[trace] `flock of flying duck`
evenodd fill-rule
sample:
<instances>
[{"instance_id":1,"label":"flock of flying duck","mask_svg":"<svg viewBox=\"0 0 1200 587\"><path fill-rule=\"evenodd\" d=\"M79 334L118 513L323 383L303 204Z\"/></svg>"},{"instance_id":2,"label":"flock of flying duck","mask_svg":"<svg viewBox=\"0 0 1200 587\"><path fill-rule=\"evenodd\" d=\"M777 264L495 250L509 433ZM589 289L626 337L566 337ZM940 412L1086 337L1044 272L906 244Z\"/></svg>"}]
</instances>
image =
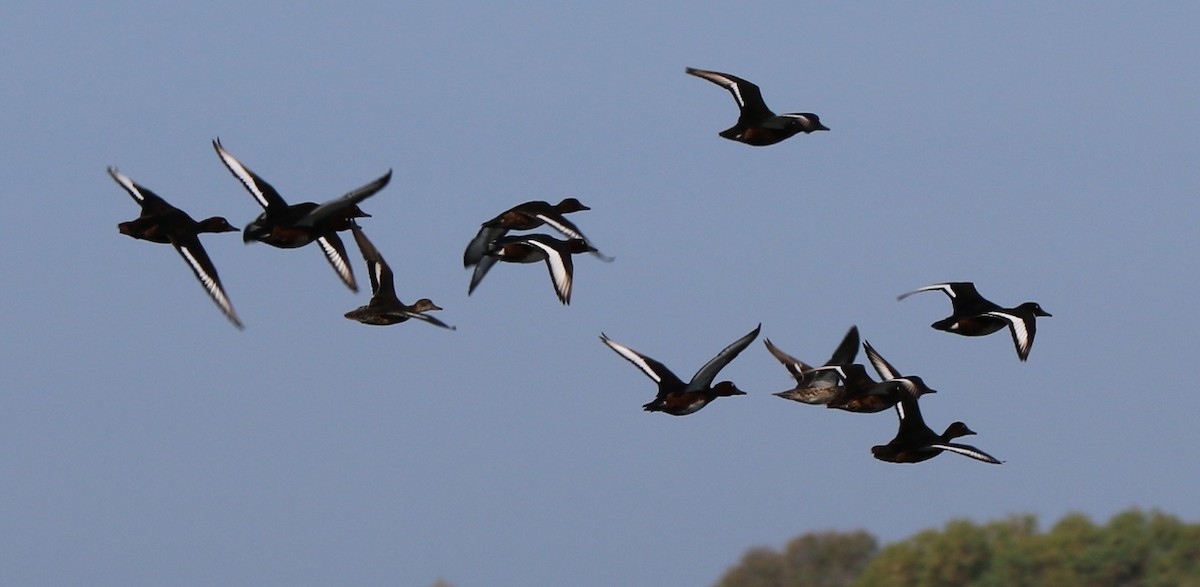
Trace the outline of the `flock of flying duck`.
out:
<instances>
[{"instance_id":1,"label":"flock of flying duck","mask_svg":"<svg viewBox=\"0 0 1200 587\"><path fill-rule=\"evenodd\" d=\"M345 313L345 317L368 325L391 325L414 319L452 330L456 329L427 313L442 309L425 297L408 306L397 298L392 270L355 220L371 216L358 208L361 202L383 189L390 182L391 172L340 197L321 204L310 202L289 205L278 192L214 140L213 145L220 160L264 210L243 229L243 242L259 241L278 248L298 248L315 242L346 287L358 291L352 265L338 232L350 231L367 266L373 294L368 304ZM901 463L923 462L947 450L996 465L1002 462L975 447L952 441L958 437L975 434L963 422L954 422L940 435L926 425L919 410L918 397L933 392L918 375L902 375L865 340L861 344L880 380L872 379L863 365L854 363L860 343L858 328L852 326L827 363L816 368L787 354L766 339L766 348L792 374L797 386L774 395L800 402L861 413L874 413L894 408L899 418L899 431L889 443L872 447L872 454L879 460ZM587 253L607 262L613 259L601 253L564 214L590 209L573 197L554 205L541 200L522 203L483 223L464 251L464 267L474 267L468 291L472 293L496 262L546 263L556 295L563 304L570 303L573 271L572 255ZM142 207L138 218L118 225L119 232L134 238L173 245L214 302L236 327L243 327L221 283L216 269L200 242L198 234L238 231L222 216L198 221L110 166L107 173ZM642 408L678 416L693 414L718 397L745 395L730 380L712 384L718 373L757 338L761 324L710 359L686 383L660 362L601 334L600 340L658 384L657 397ZM1033 301L1008 309L983 298L970 281L928 285L900 295L898 300L924 291L942 291L952 302L952 315L932 324L932 328L966 336L983 336L1008 328L1020 361L1026 361L1034 339L1036 316L1051 316ZM686 72L723 87L733 95L741 113L735 125L719 133L721 137L754 146L772 145L797 134L829 130L813 112L776 114L767 107L757 85L729 74L687 67ZM509 231L527 231L548 226L565 236L565 240L539 233L509 235Z\"/></svg>"}]
</instances>

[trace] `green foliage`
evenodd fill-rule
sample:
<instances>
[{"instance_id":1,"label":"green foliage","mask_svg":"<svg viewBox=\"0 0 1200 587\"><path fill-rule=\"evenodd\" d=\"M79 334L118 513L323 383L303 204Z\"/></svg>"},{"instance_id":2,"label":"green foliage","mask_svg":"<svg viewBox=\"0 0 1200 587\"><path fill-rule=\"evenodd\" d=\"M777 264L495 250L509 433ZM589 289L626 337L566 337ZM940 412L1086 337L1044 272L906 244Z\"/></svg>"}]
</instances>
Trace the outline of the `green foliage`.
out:
<instances>
[{"instance_id":1,"label":"green foliage","mask_svg":"<svg viewBox=\"0 0 1200 587\"><path fill-rule=\"evenodd\" d=\"M739 565L728 571L717 585L721 587L842 587L849 586L879 549L876 539L865 531L847 533L827 532L805 534L790 541L781 552L762 547L752 549L745 554Z\"/></svg>"},{"instance_id":2,"label":"green foliage","mask_svg":"<svg viewBox=\"0 0 1200 587\"><path fill-rule=\"evenodd\" d=\"M784 568L783 557L769 548L759 547L750 550L744 555L740 563L726 574L716 586L720 587L781 587L785 585L786 575Z\"/></svg>"},{"instance_id":3,"label":"green foliage","mask_svg":"<svg viewBox=\"0 0 1200 587\"><path fill-rule=\"evenodd\" d=\"M908 539L884 548L852 585L856 587L882 587L895 586L918 587L963 586L972 585L980 587L1020 587L1037 585L1028 579L1035 574L1035 566L1030 559L1029 541L1036 535L1036 519L1032 516L1018 516L981 526L965 520L950 521L943 530L925 530Z\"/></svg>"},{"instance_id":4,"label":"green foliage","mask_svg":"<svg viewBox=\"0 0 1200 587\"><path fill-rule=\"evenodd\" d=\"M1116 515L1104 526L1098 526L1082 514L1068 514L1046 533L1039 532L1036 517L1027 514L981 525L965 520L953 520L939 530L927 530L879 550L875 538L866 532L805 534L791 541L781 553L767 548L752 549L716 586L720 587L1200 587L1200 524L1186 524L1164 513L1133 510Z\"/></svg>"}]
</instances>

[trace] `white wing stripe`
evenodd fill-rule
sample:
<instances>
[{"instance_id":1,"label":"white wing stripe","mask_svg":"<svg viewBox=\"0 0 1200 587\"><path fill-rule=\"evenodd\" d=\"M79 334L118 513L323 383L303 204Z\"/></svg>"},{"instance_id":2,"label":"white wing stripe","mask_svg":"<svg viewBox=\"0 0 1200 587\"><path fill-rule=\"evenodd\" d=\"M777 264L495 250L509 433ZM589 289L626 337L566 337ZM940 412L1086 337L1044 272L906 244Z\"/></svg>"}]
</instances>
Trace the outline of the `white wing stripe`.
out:
<instances>
[{"instance_id":1,"label":"white wing stripe","mask_svg":"<svg viewBox=\"0 0 1200 587\"><path fill-rule=\"evenodd\" d=\"M578 230L568 226L557 219L543 214L538 214L534 216L569 238L587 239Z\"/></svg>"},{"instance_id":2,"label":"white wing stripe","mask_svg":"<svg viewBox=\"0 0 1200 587\"><path fill-rule=\"evenodd\" d=\"M371 262L371 269L373 270L374 280L373 284L376 290L381 287L382 281L383 267L384 269L383 263L379 262Z\"/></svg>"},{"instance_id":3,"label":"white wing stripe","mask_svg":"<svg viewBox=\"0 0 1200 587\"><path fill-rule=\"evenodd\" d=\"M133 198L139 202L144 202L144 197L129 177L121 173L114 167L109 167L108 170L110 174Z\"/></svg>"},{"instance_id":4,"label":"white wing stripe","mask_svg":"<svg viewBox=\"0 0 1200 587\"><path fill-rule=\"evenodd\" d=\"M341 256L337 250L325 237L320 237L317 241L327 259L344 282L352 288L355 288L354 278L346 259Z\"/></svg>"},{"instance_id":5,"label":"white wing stripe","mask_svg":"<svg viewBox=\"0 0 1200 587\"><path fill-rule=\"evenodd\" d=\"M864 345L870 361L881 377L886 380L895 380L900 378L901 376L891 365L868 344Z\"/></svg>"},{"instance_id":6,"label":"white wing stripe","mask_svg":"<svg viewBox=\"0 0 1200 587\"><path fill-rule=\"evenodd\" d=\"M526 242L542 250L545 254L545 258L557 293L564 303L569 303L572 286L572 275L566 264L564 253L546 244L534 239L530 239Z\"/></svg>"},{"instance_id":7,"label":"white wing stripe","mask_svg":"<svg viewBox=\"0 0 1200 587\"><path fill-rule=\"evenodd\" d=\"M935 284L929 285L912 290L898 296L898 300L902 300L914 294L927 291L941 291L953 300L956 298L956 294L951 286L947 283Z\"/></svg>"},{"instance_id":8,"label":"white wing stripe","mask_svg":"<svg viewBox=\"0 0 1200 587\"><path fill-rule=\"evenodd\" d=\"M728 88L734 96L735 100L740 107L745 107L745 102L741 95L740 90L738 84L730 82Z\"/></svg>"},{"instance_id":9,"label":"white wing stripe","mask_svg":"<svg viewBox=\"0 0 1200 587\"><path fill-rule=\"evenodd\" d=\"M266 209L268 205L267 199L259 189L252 174L236 159L218 144L217 149L218 154L227 167L252 195L258 202L262 208Z\"/></svg>"},{"instance_id":10,"label":"white wing stripe","mask_svg":"<svg viewBox=\"0 0 1200 587\"><path fill-rule=\"evenodd\" d=\"M207 273L189 249L185 247L176 247L211 297L226 314L230 319L240 326L240 321L236 316L231 303L214 277Z\"/></svg>"},{"instance_id":11,"label":"white wing stripe","mask_svg":"<svg viewBox=\"0 0 1200 587\"><path fill-rule=\"evenodd\" d=\"M640 369L650 378L657 383L661 383L661 378L645 361L641 355L629 348L606 337L602 336L602 341L620 355Z\"/></svg>"},{"instance_id":12,"label":"white wing stripe","mask_svg":"<svg viewBox=\"0 0 1200 587\"><path fill-rule=\"evenodd\" d=\"M1001 462L990 455L972 446L953 443L938 443L930 445L933 448L937 448L963 455L981 461L994 464L1000 464Z\"/></svg>"},{"instance_id":13,"label":"white wing stripe","mask_svg":"<svg viewBox=\"0 0 1200 587\"><path fill-rule=\"evenodd\" d=\"M1029 336L1028 327L1024 319L1018 316L1000 311L990 311L986 315L1002 319L1008 322L1020 354L1023 356L1027 353L1031 345L1031 341Z\"/></svg>"}]
</instances>

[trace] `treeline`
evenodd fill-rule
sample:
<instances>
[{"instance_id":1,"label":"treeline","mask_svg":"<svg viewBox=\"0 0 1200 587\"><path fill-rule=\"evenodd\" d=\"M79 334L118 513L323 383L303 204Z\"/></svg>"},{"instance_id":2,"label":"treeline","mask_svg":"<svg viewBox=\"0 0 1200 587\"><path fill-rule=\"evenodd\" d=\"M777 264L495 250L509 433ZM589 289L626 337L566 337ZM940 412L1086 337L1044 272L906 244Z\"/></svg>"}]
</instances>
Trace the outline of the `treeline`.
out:
<instances>
[{"instance_id":1,"label":"treeline","mask_svg":"<svg viewBox=\"0 0 1200 587\"><path fill-rule=\"evenodd\" d=\"M1133 510L1115 515L1104 527L1079 514L1068 515L1047 532L1039 532L1036 516L1026 515L980 525L965 520L953 521L940 530L927 530L881 549L876 539L866 531L809 533L793 539L780 552L767 548L753 548L716 584L720 587L1200 587L1200 524L1186 524L1171 515Z\"/></svg>"}]
</instances>

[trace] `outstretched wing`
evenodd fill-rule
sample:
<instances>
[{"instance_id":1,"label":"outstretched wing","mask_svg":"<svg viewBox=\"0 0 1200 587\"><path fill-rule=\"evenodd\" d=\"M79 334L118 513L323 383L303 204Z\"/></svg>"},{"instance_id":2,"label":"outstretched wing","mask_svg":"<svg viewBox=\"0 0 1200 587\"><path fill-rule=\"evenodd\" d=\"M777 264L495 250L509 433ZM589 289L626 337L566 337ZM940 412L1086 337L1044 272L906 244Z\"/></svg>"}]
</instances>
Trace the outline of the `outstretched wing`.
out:
<instances>
[{"instance_id":1,"label":"outstretched wing","mask_svg":"<svg viewBox=\"0 0 1200 587\"><path fill-rule=\"evenodd\" d=\"M765 104L758 86L744 79L729 74L713 71L690 68L685 69L686 73L705 79L726 89L732 94L740 110L742 118L759 119L775 115Z\"/></svg>"},{"instance_id":2,"label":"outstretched wing","mask_svg":"<svg viewBox=\"0 0 1200 587\"><path fill-rule=\"evenodd\" d=\"M415 312L401 311L400 313L409 318L423 321L439 327L451 330L456 330L456 327L449 325L434 317L425 313L419 312Z\"/></svg>"},{"instance_id":3,"label":"outstretched wing","mask_svg":"<svg viewBox=\"0 0 1200 587\"><path fill-rule=\"evenodd\" d=\"M992 464L1001 464L1003 462L985 452L972 446L958 443L936 443L929 446L935 448L959 454L984 462Z\"/></svg>"},{"instance_id":4,"label":"outstretched wing","mask_svg":"<svg viewBox=\"0 0 1200 587\"><path fill-rule=\"evenodd\" d=\"M483 224L477 234L468 245L464 252L464 267L468 267L479 264L487 255L485 255L492 242L499 238L503 237L509 230L501 227L489 227Z\"/></svg>"},{"instance_id":5,"label":"outstretched wing","mask_svg":"<svg viewBox=\"0 0 1200 587\"><path fill-rule=\"evenodd\" d=\"M372 290L373 298L379 296L381 291L385 297L390 296L395 299L394 277L392 270L374 245L356 223L352 223L350 228L363 257L367 264Z\"/></svg>"},{"instance_id":6,"label":"outstretched wing","mask_svg":"<svg viewBox=\"0 0 1200 587\"><path fill-rule=\"evenodd\" d=\"M472 295L471 294L491 268L498 262L498 258L485 254L478 262L475 267L469 286L468 295Z\"/></svg>"},{"instance_id":7,"label":"outstretched wing","mask_svg":"<svg viewBox=\"0 0 1200 587\"><path fill-rule=\"evenodd\" d=\"M214 139L213 145L220 159L229 170L243 185L247 191L251 194L264 210L274 209L279 210L287 207L286 203L276 190L268 183L243 165L227 151L223 147L219 139Z\"/></svg>"},{"instance_id":8,"label":"outstretched wing","mask_svg":"<svg viewBox=\"0 0 1200 587\"><path fill-rule=\"evenodd\" d=\"M587 239L576 225L562 215L557 213L543 213L535 213L533 216L567 237L573 239L579 239L584 241L591 245L591 241ZM613 257L606 256L592 246L591 254L606 262L613 262Z\"/></svg>"},{"instance_id":9,"label":"outstretched wing","mask_svg":"<svg viewBox=\"0 0 1200 587\"><path fill-rule=\"evenodd\" d=\"M221 284L216 269L197 237L193 237L183 239L172 239L172 245L185 261L211 298L234 325L240 329L244 327L235 312Z\"/></svg>"},{"instance_id":10,"label":"outstretched wing","mask_svg":"<svg viewBox=\"0 0 1200 587\"><path fill-rule=\"evenodd\" d=\"M870 361L879 375L884 380L896 380L902 377L900 373L889 363L865 340L863 344L864 349L867 354Z\"/></svg>"},{"instance_id":11,"label":"outstretched wing","mask_svg":"<svg viewBox=\"0 0 1200 587\"><path fill-rule=\"evenodd\" d=\"M1032 316L1023 316L1010 312L1001 310L987 312L985 315L1005 320L1008 324L1010 332L1020 360L1025 361L1030 353L1036 329L1036 323Z\"/></svg>"},{"instance_id":12,"label":"outstretched wing","mask_svg":"<svg viewBox=\"0 0 1200 587\"><path fill-rule=\"evenodd\" d=\"M149 189L136 183L127 176L118 171L115 167L110 166L106 169L109 174L142 208L142 216L162 214L175 210L175 208Z\"/></svg>"},{"instance_id":13,"label":"outstretched wing","mask_svg":"<svg viewBox=\"0 0 1200 587\"><path fill-rule=\"evenodd\" d=\"M713 358L700 368L693 376L688 385L688 391L708 389L711 385L717 374L755 339L761 330L761 323L754 329L725 348Z\"/></svg>"},{"instance_id":14,"label":"outstretched wing","mask_svg":"<svg viewBox=\"0 0 1200 587\"><path fill-rule=\"evenodd\" d=\"M321 204L307 214L296 225L301 226L315 226L327 219L348 208L355 205L378 192L388 184L393 171L389 170L383 176L340 197Z\"/></svg>"},{"instance_id":15,"label":"outstretched wing","mask_svg":"<svg viewBox=\"0 0 1200 587\"><path fill-rule=\"evenodd\" d=\"M965 312L973 312L982 309L995 308L996 306L981 296L972 282L948 282L929 285L906 292L896 298L902 300L916 293L927 291L940 291L948 296L952 302L953 314L959 314Z\"/></svg>"},{"instance_id":16,"label":"outstretched wing","mask_svg":"<svg viewBox=\"0 0 1200 587\"><path fill-rule=\"evenodd\" d=\"M806 378L805 374L811 371L813 367L787 354L774 345L769 339L765 339L764 342L768 350L789 372L798 383L803 384Z\"/></svg>"},{"instance_id":17,"label":"outstretched wing","mask_svg":"<svg viewBox=\"0 0 1200 587\"><path fill-rule=\"evenodd\" d=\"M914 294L927 291L940 291L947 295L952 300L956 299L957 294L953 283L940 283L925 286L903 293L897 297L898 300L902 300Z\"/></svg>"},{"instance_id":18,"label":"outstretched wing","mask_svg":"<svg viewBox=\"0 0 1200 587\"><path fill-rule=\"evenodd\" d=\"M628 347L609 338L603 332L600 337L602 342L638 368L661 387L675 387L682 388L684 383L663 364Z\"/></svg>"},{"instance_id":19,"label":"outstretched wing","mask_svg":"<svg viewBox=\"0 0 1200 587\"><path fill-rule=\"evenodd\" d=\"M356 281L343 243L336 233L331 231L316 240L325 257L343 282L354 292L358 291Z\"/></svg>"},{"instance_id":20,"label":"outstretched wing","mask_svg":"<svg viewBox=\"0 0 1200 587\"><path fill-rule=\"evenodd\" d=\"M853 363L856 357L860 341L859 332L856 326L852 326L844 337L842 341L832 354L826 365L847 365Z\"/></svg>"},{"instance_id":21,"label":"outstretched wing","mask_svg":"<svg viewBox=\"0 0 1200 587\"><path fill-rule=\"evenodd\" d=\"M533 238L541 235L532 235L523 242L529 245L536 247L542 251L555 289L559 299L565 305L570 303L573 279L573 265L570 252L564 251L547 241L540 238Z\"/></svg>"}]
</instances>

